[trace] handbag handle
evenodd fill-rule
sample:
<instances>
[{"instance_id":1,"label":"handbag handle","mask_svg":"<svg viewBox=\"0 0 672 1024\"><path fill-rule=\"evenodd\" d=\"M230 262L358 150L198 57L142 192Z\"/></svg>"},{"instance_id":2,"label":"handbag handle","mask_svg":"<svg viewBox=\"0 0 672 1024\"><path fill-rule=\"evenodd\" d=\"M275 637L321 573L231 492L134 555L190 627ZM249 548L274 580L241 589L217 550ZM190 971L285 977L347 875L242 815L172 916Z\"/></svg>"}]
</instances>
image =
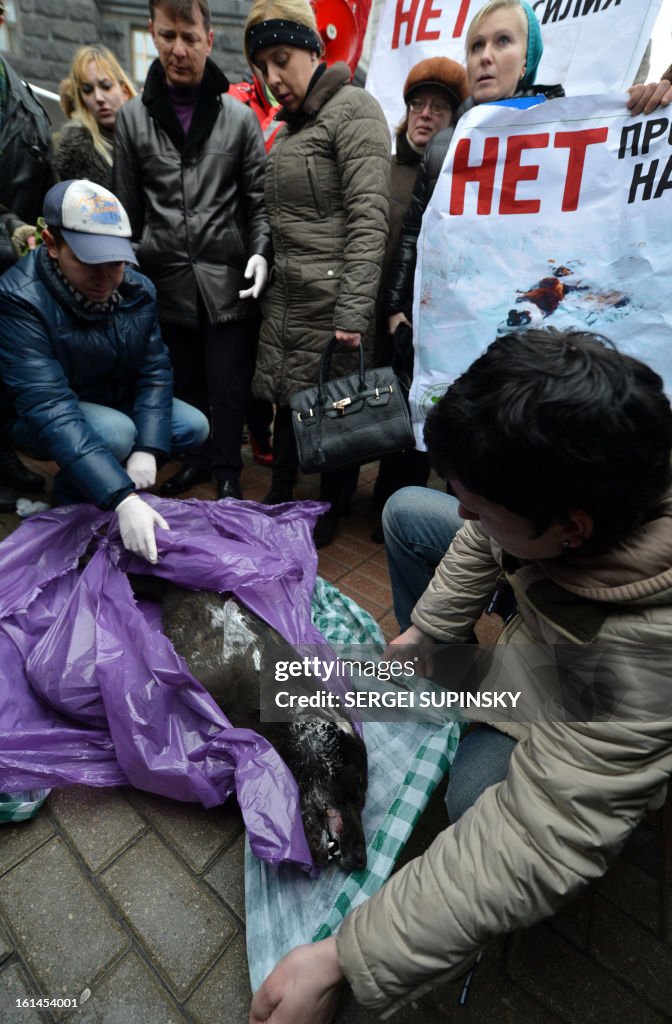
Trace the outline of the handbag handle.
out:
<instances>
[{"instance_id":1,"label":"handbag handle","mask_svg":"<svg viewBox=\"0 0 672 1024\"><path fill-rule=\"evenodd\" d=\"M326 381L331 362L331 358L339 342L335 337L329 341L324 350L321 358L318 377L318 405L321 410L324 399L323 394L323 387ZM364 347L361 341L358 347L359 355L359 391L366 391L364 351Z\"/></svg>"}]
</instances>

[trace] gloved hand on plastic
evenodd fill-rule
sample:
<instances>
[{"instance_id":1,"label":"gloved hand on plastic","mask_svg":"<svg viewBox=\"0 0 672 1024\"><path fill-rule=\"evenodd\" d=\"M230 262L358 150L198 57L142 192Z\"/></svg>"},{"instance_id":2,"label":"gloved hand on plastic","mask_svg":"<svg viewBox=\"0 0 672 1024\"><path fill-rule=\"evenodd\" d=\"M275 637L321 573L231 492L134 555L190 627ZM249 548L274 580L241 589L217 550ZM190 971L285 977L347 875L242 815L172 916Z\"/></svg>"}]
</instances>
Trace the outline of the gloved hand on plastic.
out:
<instances>
[{"instance_id":1,"label":"gloved hand on plastic","mask_svg":"<svg viewBox=\"0 0 672 1024\"><path fill-rule=\"evenodd\" d=\"M156 481L157 466L155 456L150 453L142 451L133 451L129 457L125 466L126 471L131 478L138 489L145 489L152 486Z\"/></svg>"},{"instance_id":2,"label":"gloved hand on plastic","mask_svg":"<svg viewBox=\"0 0 672 1024\"><path fill-rule=\"evenodd\" d=\"M250 288L239 291L239 299L251 298L258 298L267 283L268 275L268 264L266 259L258 254L254 254L248 261L244 274L244 278L253 278L253 284Z\"/></svg>"},{"instance_id":3,"label":"gloved hand on plastic","mask_svg":"<svg viewBox=\"0 0 672 1024\"><path fill-rule=\"evenodd\" d=\"M155 535L155 525L167 530L171 529L163 517L137 495L133 493L124 498L115 508L118 518L121 538L125 548L133 553L141 556L151 563L157 563L158 557Z\"/></svg>"}]
</instances>

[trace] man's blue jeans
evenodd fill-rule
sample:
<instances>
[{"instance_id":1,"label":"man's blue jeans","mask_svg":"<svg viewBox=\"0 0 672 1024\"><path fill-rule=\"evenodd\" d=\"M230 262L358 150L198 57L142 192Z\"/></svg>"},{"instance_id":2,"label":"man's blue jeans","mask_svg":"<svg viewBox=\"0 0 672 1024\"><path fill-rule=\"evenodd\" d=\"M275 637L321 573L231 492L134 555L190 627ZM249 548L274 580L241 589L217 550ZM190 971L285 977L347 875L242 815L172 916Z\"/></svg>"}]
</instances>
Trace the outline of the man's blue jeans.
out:
<instances>
[{"instance_id":1,"label":"man's blue jeans","mask_svg":"<svg viewBox=\"0 0 672 1024\"><path fill-rule=\"evenodd\" d=\"M134 448L136 437L136 428L132 419L122 411L102 405L83 401L78 403L83 416L91 427L99 436L116 459L123 465ZM209 425L206 417L194 407L178 399L173 398L171 426L171 454L181 454L199 446L208 438ZM38 458L50 459L50 454L37 443L25 420L18 420L13 426L11 432L14 444ZM59 504L70 503L84 500L59 473L55 482L54 499Z\"/></svg>"},{"instance_id":2,"label":"man's blue jeans","mask_svg":"<svg viewBox=\"0 0 672 1024\"><path fill-rule=\"evenodd\" d=\"M382 518L395 613L402 632L411 625L410 616L413 608L433 577L436 568L463 522L457 511L458 503L454 496L428 488L408 487L395 492L386 502ZM450 772L446 803L450 821L455 822L476 801L483 791L506 778L511 755L517 743L514 739L486 725L482 725L471 732L460 742Z\"/></svg>"},{"instance_id":3,"label":"man's blue jeans","mask_svg":"<svg viewBox=\"0 0 672 1024\"><path fill-rule=\"evenodd\" d=\"M134 446L136 437L135 425L130 417L117 409L93 403L83 401L78 403L83 416L119 462L124 465ZM174 397L171 424L171 454L181 454L201 444L208 437L209 427L207 418L197 409ZM48 459L50 455L38 445L25 420L17 420L12 429L12 438L17 447L31 453L36 457Z\"/></svg>"},{"instance_id":4,"label":"man's blue jeans","mask_svg":"<svg viewBox=\"0 0 672 1024\"><path fill-rule=\"evenodd\" d=\"M449 774L449 782L445 800L450 822L455 823L486 789L504 779L508 772L510 759L517 742L509 736L487 725L480 725L460 741Z\"/></svg>"},{"instance_id":5,"label":"man's blue jeans","mask_svg":"<svg viewBox=\"0 0 672 1024\"><path fill-rule=\"evenodd\" d=\"M457 511L459 503L454 496L426 487L406 487L394 493L385 504L382 520L395 614L402 632L411 625L411 611L433 577L435 569L448 549L455 534L463 522Z\"/></svg>"}]
</instances>

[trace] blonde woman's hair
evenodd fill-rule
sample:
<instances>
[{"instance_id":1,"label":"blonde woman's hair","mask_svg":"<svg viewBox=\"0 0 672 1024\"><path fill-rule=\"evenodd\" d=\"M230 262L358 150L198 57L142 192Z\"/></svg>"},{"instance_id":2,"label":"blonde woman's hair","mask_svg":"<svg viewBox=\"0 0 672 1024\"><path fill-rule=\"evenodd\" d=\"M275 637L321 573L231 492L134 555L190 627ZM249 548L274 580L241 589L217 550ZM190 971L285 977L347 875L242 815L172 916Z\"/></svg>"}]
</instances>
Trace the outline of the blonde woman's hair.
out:
<instances>
[{"instance_id":1,"label":"blonde woman's hair","mask_svg":"<svg viewBox=\"0 0 672 1024\"><path fill-rule=\"evenodd\" d=\"M138 92L112 52L104 46L96 45L88 45L78 49L74 55L68 77L73 104L72 119L81 122L91 132L95 149L111 167L112 163L112 143L102 133L94 116L83 102L81 88L86 79L89 64L94 61L103 73L117 82L126 92L129 100Z\"/></svg>"},{"instance_id":2,"label":"blonde woman's hair","mask_svg":"<svg viewBox=\"0 0 672 1024\"><path fill-rule=\"evenodd\" d=\"M247 42L247 33L249 29L268 19L275 18L285 19L305 25L319 36L318 28L314 10L308 0L253 0L244 28L244 49L246 58L251 67L254 66L249 53Z\"/></svg>"},{"instance_id":3,"label":"blonde woman's hair","mask_svg":"<svg viewBox=\"0 0 672 1024\"><path fill-rule=\"evenodd\" d=\"M465 51L467 55L469 54L471 43L481 24L486 17L498 10L506 8L518 9L522 28L527 39L528 31L528 23L525 11L519 0L489 0L474 16L468 26L465 43Z\"/></svg>"}]
</instances>

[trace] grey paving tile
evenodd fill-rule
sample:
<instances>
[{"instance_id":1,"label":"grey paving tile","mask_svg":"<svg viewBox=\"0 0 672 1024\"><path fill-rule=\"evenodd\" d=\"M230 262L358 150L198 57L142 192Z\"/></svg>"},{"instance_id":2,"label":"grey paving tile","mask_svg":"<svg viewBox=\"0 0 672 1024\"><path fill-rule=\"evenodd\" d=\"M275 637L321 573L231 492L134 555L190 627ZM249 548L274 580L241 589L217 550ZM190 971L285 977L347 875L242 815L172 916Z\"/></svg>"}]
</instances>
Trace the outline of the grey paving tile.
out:
<instances>
[{"instance_id":1,"label":"grey paving tile","mask_svg":"<svg viewBox=\"0 0 672 1024\"><path fill-rule=\"evenodd\" d=\"M129 845L147 827L144 821L134 810L119 790L76 786L57 791L50 797L50 809L60 825L92 872L96 873Z\"/></svg>"},{"instance_id":2,"label":"grey paving tile","mask_svg":"<svg viewBox=\"0 0 672 1024\"><path fill-rule=\"evenodd\" d=\"M197 1024L242 1024L248 1020L251 993L244 936L240 932L186 1004L186 1008Z\"/></svg>"},{"instance_id":3,"label":"grey paving tile","mask_svg":"<svg viewBox=\"0 0 672 1024\"><path fill-rule=\"evenodd\" d=\"M232 846L216 860L214 864L204 876L208 883L232 911L243 921L245 920L244 852L244 836L242 833Z\"/></svg>"},{"instance_id":4,"label":"grey paving tile","mask_svg":"<svg viewBox=\"0 0 672 1024\"><path fill-rule=\"evenodd\" d=\"M16 964L11 964L0 971L0 1024L45 1024L45 1021L52 1019L47 1014L30 1007L16 1007L16 1000L36 997L36 993L32 989L22 969Z\"/></svg>"},{"instance_id":5,"label":"grey paving tile","mask_svg":"<svg viewBox=\"0 0 672 1024\"><path fill-rule=\"evenodd\" d=\"M663 936L668 944L672 945L672 881L666 883L663 887Z\"/></svg>"},{"instance_id":6,"label":"grey paving tile","mask_svg":"<svg viewBox=\"0 0 672 1024\"><path fill-rule=\"evenodd\" d=\"M0 540L8 536L21 524L22 520L14 513L4 513L0 518Z\"/></svg>"},{"instance_id":7,"label":"grey paving tile","mask_svg":"<svg viewBox=\"0 0 672 1024\"><path fill-rule=\"evenodd\" d=\"M642 998L668 1014L672 1007L672 949L656 939L610 903L596 895L594 904L590 946L591 951L599 961L616 975L621 977L640 994Z\"/></svg>"},{"instance_id":8,"label":"grey paving tile","mask_svg":"<svg viewBox=\"0 0 672 1024\"><path fill-rule=\"evenodd\" d=\"M235 925L214 895L204 889L155 835L144 837L100 875L100 880L114 904L128 922L142 944L146 953L179 999L185 998L204 973L218 957L235 932Z\"/></svg>"},{"instance_id":9,"label":"grey paving tile","mask_svg":"<svg viewBox=\"0 0 672 1024\"><path fill-rule=\"evenodd\" d=\"M83 1004L74 1018L78 1024L184 1024L186 1018L168 993L162 988L154 975L136 954L130 953L104 977L87 1002Z\"/></svg>"},{"instance_id":10,"label":"grey paving tile","mask_svg":"<svg viewBox=\"0 0 672 1024\"><path fill-rule=\"evenodd\" d=\"M16 934L17 947L32 972L45 996L78 996L86 986L90 986L121 953L128 944L128 939L121 928L114 920L60 839L53 839L0 879L0 908Z\"/></svg>"},{"instance_id":11,"label":"grey paving tile","mask_svg":"<svg viewBox=\"0 0 672 1024\"><path fill-rule=\"evenodd\" d=\"M619 858L607 874L595 883L595 889L646 928L657 934L661 932L661 906L662 884L624 858Z\"/></svg>"},{"instance_id":12,"label":"grey paving tile","mask_svg":"<svg viewBox=\"0 0 672 1024\"><path fill-rule=\"evenodd\" d=\"M180 854L195 872L200 873L220 851L226 848L243 829L241 814L234 803L229 801L225 806L206 809L198 804L178 802L136 791L130 796L133 804Z\"/></svg>"},{"instance_id":13,"label":"grey paving tile","mask_svg":"<svg viewBox=\"0 0 672 1024\"><path fill-rule=\"evenodd\" d=\"M484 959L477 967L470 984L466 1003L461 1007L458 1002L464 985L462 980L442 986L422 999L421 1003L435 1011L427 1020L446 1021L456 1020L463 1024L492 1024L502 1022L514 1024L558 1024L560 1019L550 1012L547 1006L541 1004L517 985L491 961Z\"/></svg>"},{"instance_id":14,"label":"grey paving tile","mask_svg":"<svg viewBox=\"0 0 672 1024\"><path fill-rule=\"evenodd\" d=\"M13 946L10 937L0 924L0 964L11 955L13 951Z\"/></svg>"},{"instance_id":15,"label":"grey paving tile","mask_svg":"<svg viewBox=\"0 0 672 1024\"><path fill-rule=\"evenodd\" d=\"M572 943L582 949L587 949L593 896L593 888L589 887L569 904L548 921L549 925L563 935Z\"/></svg>"},{"instance_id":16,"label":"grey paving tile","mask_svg":"<svg viewBox=\"0 0 672 1024\"><path fill-rule=\"evenodd\" d=\"M629 989L620 983L617 977L594 960L589 954L581 952L546 925L539 925L517 935L509 962L508 975L523 989L551 1012L568 1024L613 1024L616 1020L624 1022L637 1020L637 1024L664 1024L663 1017L645 1004ZM615 1007L621 1016L615 1017Z\"/></svg>"},{"instance_id":17,"label":"grey paving tile","mask_svg":"<svg viewBox=\"0 0 672 1024\"><path fill-rule=\"evenodd\" d=\"M36 818L14 824L3 824L0 830L0 875L10 869L32 851L45 843L54 833L53 825L42 809Z\"/></svg>"},{"instance_id":18,"label":"grey paving tile","mask_svg":"<svg viewBox=\"0 0 672 1024\"><path fill-rule=\"evenodd\" d=\"M394 1024L437 1024L452 1021L452 1017L445 1018L439 1015L435 1008L422 1001L413 1001L400 1008L391 1019ZM359 1005L350 991L346 989L343 993L334 1022L334 1024L378 1024L380 1017Z\"/></svg>"},{"instance_id":19,"label":"grey paving tile","mask_svg":"<svg viewBox=\"0 0 672 1024\"><path fill-rule=\"evenodd\" d=\"M663 865L663 844L661 831L645 818L630 836L623 849L621 855L657 880L661 877Z\"/></svg>"}]
</instances>

